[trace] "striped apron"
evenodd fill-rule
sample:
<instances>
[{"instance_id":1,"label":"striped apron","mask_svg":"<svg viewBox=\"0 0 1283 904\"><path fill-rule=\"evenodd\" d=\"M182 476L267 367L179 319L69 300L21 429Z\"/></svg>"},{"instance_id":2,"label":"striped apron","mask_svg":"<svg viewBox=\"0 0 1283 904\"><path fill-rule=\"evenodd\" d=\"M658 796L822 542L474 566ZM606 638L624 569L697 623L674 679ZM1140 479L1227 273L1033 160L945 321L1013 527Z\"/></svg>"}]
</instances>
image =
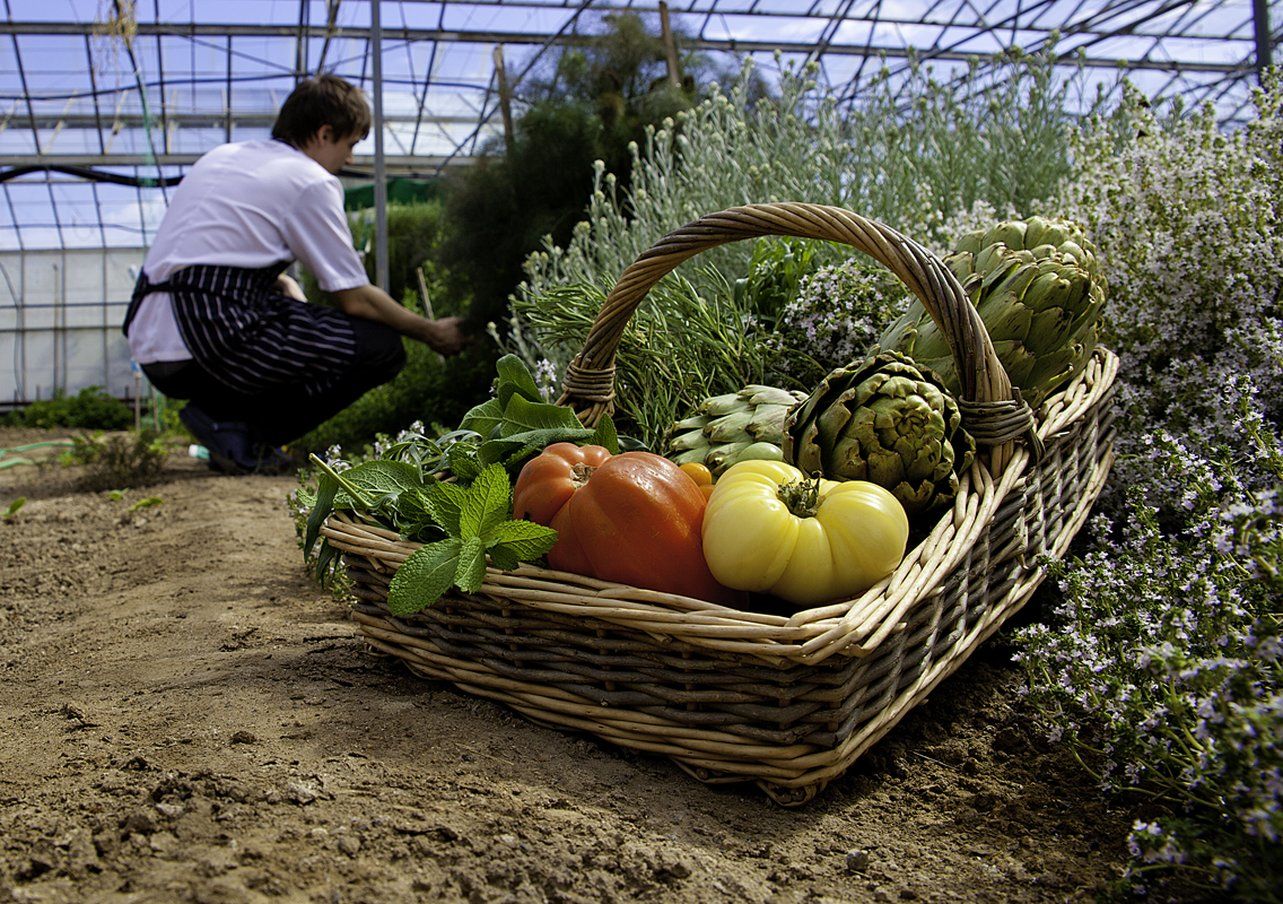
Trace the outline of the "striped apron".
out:
<instances>
[{"instance_id":1,"label":"striped apron","mask_svg":"<svg viewBox=\"0 0 1283 904\"><path fill-rule=\"evenodd\" d=\"M198 365L234 391L252 396L287 386L300 388L309 397L325 395L357 359L357 339L347 316L336 310L304 302L280 294L275 284L289 261L259 270L216 265L191 265L174 272L165 282L153 283L141 271L123 324L126 335L144 296L156 291L169 292L179 332Z\"/></svg>"}]
</instances>

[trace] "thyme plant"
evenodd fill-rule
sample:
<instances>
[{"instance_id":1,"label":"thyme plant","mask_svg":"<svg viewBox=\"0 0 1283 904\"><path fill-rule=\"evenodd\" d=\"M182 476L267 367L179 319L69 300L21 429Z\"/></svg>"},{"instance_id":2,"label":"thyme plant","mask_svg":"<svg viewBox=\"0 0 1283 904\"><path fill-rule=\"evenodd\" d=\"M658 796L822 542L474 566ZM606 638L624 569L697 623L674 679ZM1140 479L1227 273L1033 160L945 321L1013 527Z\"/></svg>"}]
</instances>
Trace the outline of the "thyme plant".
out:
<instances>
[{"instance_id":1,"label":"thyme plant","mask_svg":"<svg viewBox=\"0 0 1283 904\"><path fill-rule=\"evenodd\" d=\"M1131 89L1113 115L1090 122L1073 140L1076 171L1063 187L1061 209L1088 224L1101 251L1110 287L1109 343L1121 353L1119 460L1087 554L1056 568L1064 596L1047 625L1034 625L1023 633L1032 700L1053 735L1071 744L1108 792L1138 794L1146 809L1129 838L1133 879L1140 885L1160 876L1248 900L1279 900L1283 881L1283 548L1283 447L1278 434L1283 415L1283 208L1283 85L1276 76L1256 95L1257 119L1239 132L1219 130L1210 109L1160 116Z\"/></svg>"}]
</instances>

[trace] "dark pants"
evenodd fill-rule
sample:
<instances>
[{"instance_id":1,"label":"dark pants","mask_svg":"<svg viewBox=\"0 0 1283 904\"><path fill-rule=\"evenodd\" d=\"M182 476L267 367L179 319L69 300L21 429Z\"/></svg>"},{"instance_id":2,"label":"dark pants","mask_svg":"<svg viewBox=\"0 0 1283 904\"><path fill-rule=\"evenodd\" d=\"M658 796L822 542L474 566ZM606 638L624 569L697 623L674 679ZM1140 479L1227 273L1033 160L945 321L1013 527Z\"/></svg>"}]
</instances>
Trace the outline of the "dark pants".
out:
<instances>
[{"instance_id":1,"label":"dark pants","mask_svg":"<svg viewBox=\"0 0 1283 904\"><path fill-rule=\"evenodd\" d=\"M305 434L349 405L370 389L392 380L405 364L406 358L401 336L389 327L364 318L350 317L358 348L353 361L336 361L329 391L309 394L307 383L273 387L251 395L232 388L193 360L142 365L142 369L156 389L168 397L190 400L216 421L242 422L248 424L256 440L271 446L279 446Z\"/></svg>"}]
</instances>

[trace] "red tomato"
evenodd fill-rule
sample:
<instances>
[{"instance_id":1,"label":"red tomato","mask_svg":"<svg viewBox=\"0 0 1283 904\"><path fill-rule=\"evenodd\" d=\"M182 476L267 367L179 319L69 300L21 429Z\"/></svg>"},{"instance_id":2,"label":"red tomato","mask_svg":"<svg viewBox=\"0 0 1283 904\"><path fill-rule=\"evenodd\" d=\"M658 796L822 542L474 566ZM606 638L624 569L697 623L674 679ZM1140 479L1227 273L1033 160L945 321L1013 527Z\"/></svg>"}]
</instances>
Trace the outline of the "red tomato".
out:
<instances>
[{"instance_id":1,"label":"red tomato","mask_svg":"<svg viewBox=\"0 0 1283 904\"><path fill-rule=\"evenodd\" d=\"M706 498L698 486L671 461L647 452L628 452L613 456L603 447L555 443L523 467L514 487L514 516L556 528L559 539L547 557L552 568L649 589L720 602L730 602L735 594L714 580L703 558L701 530Z\"/></svg>"}]
</instances>

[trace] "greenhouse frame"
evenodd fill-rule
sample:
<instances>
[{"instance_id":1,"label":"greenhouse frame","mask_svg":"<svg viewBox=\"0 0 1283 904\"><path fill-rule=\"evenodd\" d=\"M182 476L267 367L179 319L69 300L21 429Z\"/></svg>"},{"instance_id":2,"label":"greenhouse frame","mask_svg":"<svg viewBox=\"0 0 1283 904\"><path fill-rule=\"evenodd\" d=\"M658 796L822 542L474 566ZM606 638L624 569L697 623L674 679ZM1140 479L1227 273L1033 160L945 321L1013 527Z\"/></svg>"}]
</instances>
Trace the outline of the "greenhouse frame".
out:
<instances>
[{"instance_id":1,"label":"greenhouse frame","mask_svg":"<svg viewBox=\"0 0 1283 904\"><path fill-rule=\"evenodd\" d=\"M0 47L0 277L0 409L97 386L128 400L144 390L118 327L139 265L164 211L168 193L198 156L222 142L265 136L281 101L301 77L328 70L361 85L373 100L376 126L343 176L350 187L373 184L380 223L387 177L431 178L471 163L489 141L503 137L504 106L522 105L523 84L557 46L581 41L612 13L636 12L683 48L710 55L732 69L750 57L768 77L784 65L815 61L821 78L845 103L857 104L876 71L893 78L920 64L961 82L1010 53L1047 51L1106 92L1127 77L1153 97L1181 97L1189 104L1211 103L1229 128L1244 117L1260 71L1276 55L1281 15L1265 0L674 0L471 0L467 2L336 0L159 0L87 2L6 0ZM381 229L373 253L384 255Z\"/></svg>"}]
</instances>

